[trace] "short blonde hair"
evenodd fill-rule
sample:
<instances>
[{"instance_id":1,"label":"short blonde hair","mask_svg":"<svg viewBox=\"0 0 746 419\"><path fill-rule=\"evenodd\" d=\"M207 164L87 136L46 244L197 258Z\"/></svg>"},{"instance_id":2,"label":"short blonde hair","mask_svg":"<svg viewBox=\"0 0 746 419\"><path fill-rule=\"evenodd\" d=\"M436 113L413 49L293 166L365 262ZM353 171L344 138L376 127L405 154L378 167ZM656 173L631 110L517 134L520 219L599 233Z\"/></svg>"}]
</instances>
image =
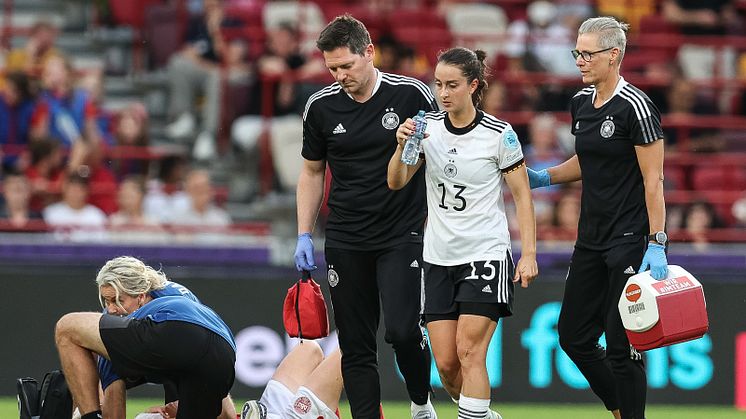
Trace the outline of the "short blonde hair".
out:
<instances>
[{"instance_id":1,"label":"short blonde hair","mask_svg":"<svg viewBox=\"0 0 746 419\"><path fill-rule=\"evenodd\" d=\"M127 256L122 256L110 260L100 269L96 277L96 281L99 291L99 301L105 309L105 304L100 291L103 286L107 285L112 287L115 291L117 304L119 304L120 295L123 293L134 297L141 294L147 293L153 290L164 289L168 280L162 271L154 269L135 257Z\"/></svg>"}]
</instances>

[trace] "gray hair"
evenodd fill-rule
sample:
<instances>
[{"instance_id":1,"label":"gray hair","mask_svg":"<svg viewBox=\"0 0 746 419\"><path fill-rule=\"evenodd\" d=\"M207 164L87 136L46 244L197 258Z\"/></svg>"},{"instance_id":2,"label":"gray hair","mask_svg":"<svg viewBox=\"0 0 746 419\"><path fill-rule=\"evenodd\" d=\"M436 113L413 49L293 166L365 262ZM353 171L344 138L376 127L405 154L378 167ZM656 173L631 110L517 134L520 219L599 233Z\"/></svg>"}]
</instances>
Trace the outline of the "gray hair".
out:
<instances>
[{"instance_id":1,"label":"gray hair","mask_svg":"<svg viewBox=\"0 0 746 419\"><path fill-rule=\"evenodd\" d=\"M578 31L578 35L589 33L598 33L598 45L600 49L613 48L618 48L620 51L618 62L620 66L625 54L627 40L626 39L626 32L629 28L628 24L617 20L613 17L594 17L586 20L581 24Z\"/></svg>"},{"instance_id":2,"label":"gray hair","mask_svg":"<svg viewBox=\"0 0 746 419\"><path fill-rule=\"evenodd\" d=\"M112 287L115 291L117 305L121 295L123 293L134 297L140 294L147 293L153 290L162 289L166 286L167 279L164 273L147 265L139 259L129 256L122 256L110 260L99 270L96 279L99 291L99 299L101 304L105 309L105 303L100 293L101 287L107 285Z\"/></svg>"}]
</instances>

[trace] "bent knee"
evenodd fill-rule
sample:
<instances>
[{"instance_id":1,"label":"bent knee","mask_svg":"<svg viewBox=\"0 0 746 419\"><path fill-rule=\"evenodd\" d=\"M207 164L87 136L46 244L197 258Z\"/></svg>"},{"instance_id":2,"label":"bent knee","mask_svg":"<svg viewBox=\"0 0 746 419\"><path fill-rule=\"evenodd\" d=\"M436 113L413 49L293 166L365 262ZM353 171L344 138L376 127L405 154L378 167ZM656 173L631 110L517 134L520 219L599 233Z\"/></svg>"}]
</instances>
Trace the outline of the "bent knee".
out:
<instances>
[{"instance_id":1,"label":"bent knee","mask_svg":"<svg viewBox=\"0 0 746 419\"><path fill-rule=\"evenodd\" d=\"M71 341L78 342L79 338L87 335L94 331L98 332L98 323L102 314L96 313L75 312L63 315L57 322L55 326L55 341L59 344L60 342Z\"/></svg>"},{"instance_id":2,"label":"bent knee","mask_svg":"<svg viewBox=\"0 0 746 419\"><path fill-rule=\"evenodd\" d=\"M436 364L438 369L439 375L445 379L450 382L454 380L459 374L461 369L461 365L458 359L454 357L443 361L436 360Z\"/></svg>"},{"instance_id":3,"label":"bent knee","mask_svg":"<svg viewBox=\"0 0 746 419\"><path fill-rule=\"evenodd\" d=\"M55 336L56 340L67 338L71 336L75 328L75 326L78 322L78 318L77 313L69 313L62 316L57 322L55 328Z\"/></svg>"},{"instance_id":4,"label":"bent knee","mask_svg":"<svg viewBox=\"0 0 746 419\"><path fill-rule=\"evenodd\" d=\"M296 350L300 351L303 356L302 360L303 359L310 363L317 365L323 360L324 356L323 351L318 343L314 341L306 340L299 343Z\"/></svg>"}]
</instances>

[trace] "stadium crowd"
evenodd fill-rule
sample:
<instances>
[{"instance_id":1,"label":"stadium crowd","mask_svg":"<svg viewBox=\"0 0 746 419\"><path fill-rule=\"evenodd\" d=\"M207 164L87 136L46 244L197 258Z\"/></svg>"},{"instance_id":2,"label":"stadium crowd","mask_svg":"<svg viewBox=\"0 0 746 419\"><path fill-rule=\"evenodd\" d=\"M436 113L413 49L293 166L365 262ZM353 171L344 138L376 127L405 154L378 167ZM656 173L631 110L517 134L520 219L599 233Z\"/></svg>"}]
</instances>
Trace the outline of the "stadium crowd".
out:
<instances>
[{"instance_id":1,"label":"stadium crowd","mask_svg":"<svg viewBox=\"0 0 746 419\"><path fill-rule=\"evenodd\" d=\"M58 46L59 32L69 30L42 19L22 28L6 28L13 42L5 42L0 118L3 204L0 208L2 230L46 231L50 226L84 225L81 239L106 240L108 230L146 230L174 226L224 228L255 216L241 212L230 213L222 206L227 200L242 203L256 202L278 193L292 194L301 165L302 111L309 94L332 82L313 43L320 29L334 17L347 11L364 22L374 38L377 68L418 77L429 84L438 52L456 44L486 50L491 71L483 109L513 122L523 144L528 165L538 170L565 160L573 151L566 103L581 86L571 51L579 23L591 15L612 15L631 23L630 46L622 65L627 78L646 92L661 111L666 139L667 230L674 241L691 241L704 248L712 241L743 241L746 218L746 165L742 156L746 143L746 40L742 26L746 5L742 0L703 1L655 0L620 2L605 0L519 0L476 2L451 0L301 1L235 0L136 0L93 2L85 33L102 28L132 28L134 42L145 46L126 50L136 57L127 68L73 66L71 54ZM580 207L578 185L565 185L534 192L539 240L574 240ZM113 108L105 92L109 77L123 75L134 78L147 74L165 74L168 99L165 111L136 100ZM228 160L235 162L234 182L220 170ZM162 144L180 146L164 154L154 151Z\"/></svg>"}]
</instances>

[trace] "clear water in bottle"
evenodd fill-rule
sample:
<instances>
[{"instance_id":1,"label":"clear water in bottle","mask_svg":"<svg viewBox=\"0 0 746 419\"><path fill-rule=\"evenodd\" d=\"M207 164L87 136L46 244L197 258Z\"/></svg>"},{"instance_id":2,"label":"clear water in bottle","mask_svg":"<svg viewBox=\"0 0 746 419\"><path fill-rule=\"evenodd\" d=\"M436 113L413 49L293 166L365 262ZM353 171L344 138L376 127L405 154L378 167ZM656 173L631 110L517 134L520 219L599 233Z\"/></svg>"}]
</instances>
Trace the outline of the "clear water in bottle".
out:
<instances>
[{"instance_id":1,"label":"clear water in bottle","mask_svg":"<svg viewBox=\"0 0 746 419\"><path fill-rule=\"evenodd\" d=\"M407 165L413 166L418 163L421 146L421 141L423 140L427 124L425 118L425 111L420 110L416 116L413 119L415 123L415 132L407 138L401 157L401 162Z\"/></svg>"}]
</instances>

